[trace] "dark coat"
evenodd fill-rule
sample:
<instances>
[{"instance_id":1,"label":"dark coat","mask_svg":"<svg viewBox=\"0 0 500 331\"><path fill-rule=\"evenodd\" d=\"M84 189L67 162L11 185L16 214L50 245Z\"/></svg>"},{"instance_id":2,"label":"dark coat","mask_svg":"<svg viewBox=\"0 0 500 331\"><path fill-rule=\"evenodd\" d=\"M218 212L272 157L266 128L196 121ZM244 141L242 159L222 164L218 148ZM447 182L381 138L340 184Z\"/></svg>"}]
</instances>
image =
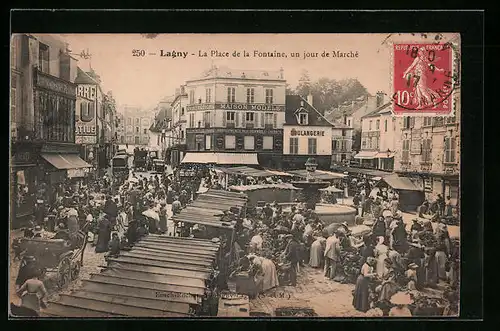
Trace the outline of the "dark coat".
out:
<instances>
[{"instance_id":1,"label":"dark coat","mask_svg":"<svg viewBox=\"0 0 500 331\"><path fill-rule=\"evenodd\" d=\"M298 263L301 259L301 254L300 256L301 251L301 247L299 243L298 243L296 239L292 239L288 244L285 251L285 259L289 261L293 264L294 263Z\"/></svg>"}]
</instances>

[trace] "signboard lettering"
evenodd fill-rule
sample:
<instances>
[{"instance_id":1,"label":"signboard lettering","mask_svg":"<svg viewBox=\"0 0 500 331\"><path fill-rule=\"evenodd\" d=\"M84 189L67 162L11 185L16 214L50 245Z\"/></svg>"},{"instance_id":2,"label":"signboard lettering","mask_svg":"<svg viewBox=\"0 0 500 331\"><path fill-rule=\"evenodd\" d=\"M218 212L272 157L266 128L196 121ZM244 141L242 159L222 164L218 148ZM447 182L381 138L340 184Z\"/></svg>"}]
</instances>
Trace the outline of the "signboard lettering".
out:
<instances>
[{"instance_id":1,"label":"signboard lettering","mask_svg":"<svg viewBox=\"0 0 500 331\"><path fill-rule=\"evenodd\" d=\"M95 100L96 98L97 93L96 92L96 86L90 85L78 85L77 90L77 96L91 100Z\"/></svg>"},{"instance_id":2,"label":"signboard lettering","mask_svg":"<svg viewBox=\"0 0 500 331\"><path fill-rule=\"evenodd\" d=\"M44 73L36 70L35 82L37 87L53 91L54 92L62 94L73 99L77 98L75 94L76 86L75 84L59 79L55 78Z\"/></svg>"},{"instance_id":3,"label":"signboard lettering","mask_svg":"<svg viewBox=\"0 0 500 331\"><path fill-rule=\"evenodd\" d=\"M277 135L281 135L282 131L281 129L240 129L236 128L232 129L228 128L213 128L209 129L201 128L193 128L191 129L187 129L187 133L202 133L207 134L216 133L239 134L256 134Z\"/></svg>"},{"instance_id":4,"label":"signboard lettering","mask_svg":"<svg viewBox=\"0 0 500 331\"><path fill-rule=\"evenodd\" d=\"M293 136L312 136L316 137L321 136L325 136L325 131L315 130L299 130L293 129L290 131L290 135Z\"/></svg>"},{"instance_id":5,"label":"signboard lettering","mask_svg":"<svg viewBox=\"0 0 500 331\"><path fill-rule=\"evenodd\" d=\"M191 111L212 110L216 109L231 110L257 111L275 111L280 112L285 111L285 105L260 104L236 103L216 103L214 104L210 103L207 104L195 104L186 106L187 111Z\"/></svg>"}]
</instances>

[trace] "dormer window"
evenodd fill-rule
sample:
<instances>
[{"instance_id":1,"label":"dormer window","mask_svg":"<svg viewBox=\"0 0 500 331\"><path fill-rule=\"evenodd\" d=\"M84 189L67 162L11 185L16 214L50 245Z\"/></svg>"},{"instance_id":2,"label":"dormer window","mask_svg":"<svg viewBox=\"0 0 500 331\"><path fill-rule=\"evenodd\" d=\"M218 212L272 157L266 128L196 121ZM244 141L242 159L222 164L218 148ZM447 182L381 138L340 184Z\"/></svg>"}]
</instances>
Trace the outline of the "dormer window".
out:
<instances>
[{"instance_id":1,"label":"dormer window","mask_svg":"<svg viewBox=\"0 0 500 331\"><path fill-rule=\"evenodd\" d=\"M300 113L296 116L298 116L298 123L301 125L308 125L308 114L306 113Z\"/></svg>"}]
</instances>

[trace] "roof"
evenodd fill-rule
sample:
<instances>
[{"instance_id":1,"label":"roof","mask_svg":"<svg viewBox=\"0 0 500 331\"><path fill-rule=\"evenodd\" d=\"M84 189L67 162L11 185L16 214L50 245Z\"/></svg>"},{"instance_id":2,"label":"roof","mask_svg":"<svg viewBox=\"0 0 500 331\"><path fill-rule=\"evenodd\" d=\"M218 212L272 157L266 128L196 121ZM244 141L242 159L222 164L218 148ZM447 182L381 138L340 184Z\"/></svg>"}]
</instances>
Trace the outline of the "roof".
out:
<instances>
[{"instance_id":1,"label":"roof","mask_svg":"<svg viewBox=\"0 0 500 331\"><path fill-rule=\"evenodd\" d=\"M333 169L332 170L339 172L345 172L350 173L361 174L371 176L384 177L391 174L392 173L373 169L360 168L354 167L349 167L335 166L331 168Z\"/></svg>"},{"instance_id":2,"label":"roof","mask_svg":"<svg viewBox=\"0 0 500 331\"><path fill-rule=\"evenodd\" d=\"M77 68L77 75L74 82L76 84L88 84L99 85L99 82L93 78L87 73L78 67Z\"/></svg>"},{"instance_id":3,"label":"roof","mask_svg":"<svg viewBox=\"0 0 500 331\"><path fill-rule=\"evenodd\" d=\"M235 191L239 192L252 191L266 189L273 189L294 190L298 190L298 188L295 188L292 184L286 183L283 183L279 184L260 184L254 185L230 186L229 189Z\"/></svg>"},{"instance_id":4,"label":"roof","mask_svg":"<svg viewBox=\"0 0 500 331\"><path fill-rule=\"evenodd\" d=\"M142 239L129 251L122 251L118 257L108 258L108 264L99 274L91 274L90 279L82 281L82 287L68 294L60 294L59 299L50 301L47 309L42 310L42 316L71 317L185 317L192 316L190 305L200 305L206 293L205 285L211 278L214 271L213 266L219 252L220 244L207 240L159 235L148 235Z\"/></svg>"},{"instance_id":5,"label":"roof","mask_svg":"<svg viewBox=\"0 0 500 331\"><path fill-rule=\"evenodd\" d=\"M199 194L193 202L189 204L176 215L172 217L172 220L193 224L198 224L218 228L223 228L232 230L235 226L230 222L226 222L223 218L223 212L235 207L240 208L244 207L247 202L247 198L244 194L211 189L206 192Z\"/></svg>"},{"instance_id":6,"label":"roof","mask_svg":"<svg viewBox=\"0 0 500 331\"><path fill-rule=\"evenodd\" d=\"M368 114L362 117L362 118L375 117L379 116L379 115L388 111L390 111L390 108L391 102L389 102L385 104L368 113Z\"/></svg>"},{"instance_id":7,"label":"roof","mask_svg":"<svg viewBox=\"0 0 500 331\"><path fill-rule=\"evenodd\" d=\"M214 78L232 78L247 79L270 80L284 80L282 70L252 70L232 69L228 67L224 66L217 67L215 66L204 72L198 77L189 81L196 80Z\"/></svg>"},{"instance_id":8,"label":"roof","mask_svg":"<svg viewBox=\"0 0 500 331\"><path fill-rule=\"evenodd\" d=\"M405 177L400 177L400 176L396 174L392 174L387 176L383 177L379 183L377 183L377 187L382 182L384 182L391 187L396 190L418 191L423 191L417 187L411 180Z\"/></svg>"},{"instance_id":9,"label":"roof","mask_svg":"<svg viewBox=\"0 0 500 331\"><path fill-rule=\"evenodd\" d=\"M333 126L333 124L326 119L317 109L308 103L305 99L298 95L286 95L286 99L285 122L286 125L299 125L296 115L297 111L303 111L309 113L308 120L308 126Z\"/></svg>"}]
</instances>

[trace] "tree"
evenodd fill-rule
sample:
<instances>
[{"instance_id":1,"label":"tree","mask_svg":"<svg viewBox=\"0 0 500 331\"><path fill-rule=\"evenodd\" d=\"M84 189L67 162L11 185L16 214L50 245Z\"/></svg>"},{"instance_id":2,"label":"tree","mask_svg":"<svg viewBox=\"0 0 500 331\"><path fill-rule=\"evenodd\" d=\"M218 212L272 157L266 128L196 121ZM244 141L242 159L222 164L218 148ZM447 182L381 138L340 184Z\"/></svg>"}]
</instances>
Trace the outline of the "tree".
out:
<instances>
[{"instance_id":1,"label":"tree","mask_svg":"<svg viewBox=\"0 0 500 331\"><path fill-rule=\"evenodd\" d=\"M307 70L303 70L300 77L298 86L295 90L296 94L303 96L307 96L311 92L311 84L309 74Z\"/></svg>"}]
</instances>

